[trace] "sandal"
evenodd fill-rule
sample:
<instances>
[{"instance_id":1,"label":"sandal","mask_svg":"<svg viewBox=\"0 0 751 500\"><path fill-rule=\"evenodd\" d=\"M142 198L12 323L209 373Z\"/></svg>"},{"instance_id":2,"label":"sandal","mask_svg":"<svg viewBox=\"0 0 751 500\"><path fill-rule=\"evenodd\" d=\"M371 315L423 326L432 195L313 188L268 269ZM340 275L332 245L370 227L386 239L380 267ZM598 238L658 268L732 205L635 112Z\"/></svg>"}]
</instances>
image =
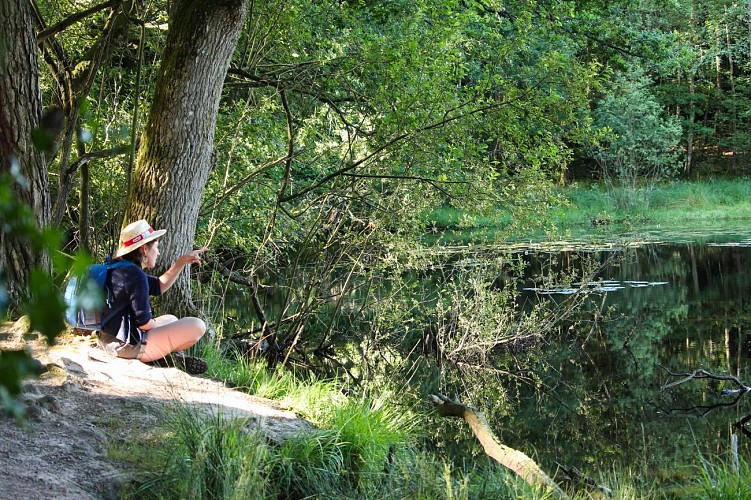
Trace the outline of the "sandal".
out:
<instances>
[{"instance_id":1,"label":"sandal","mask_svg":"<svg viewBox=\"0 0 751 500\"><path fill-rule=\"evenodd\" d=\"M198 357L190 356L181 351L176 351L178 352L171 353L163 358L151 362L152 366L167 367L175 367L192 375L196 375L201 374L207 371L208 365L206 361Z\"/></svg>"}]
</instances>

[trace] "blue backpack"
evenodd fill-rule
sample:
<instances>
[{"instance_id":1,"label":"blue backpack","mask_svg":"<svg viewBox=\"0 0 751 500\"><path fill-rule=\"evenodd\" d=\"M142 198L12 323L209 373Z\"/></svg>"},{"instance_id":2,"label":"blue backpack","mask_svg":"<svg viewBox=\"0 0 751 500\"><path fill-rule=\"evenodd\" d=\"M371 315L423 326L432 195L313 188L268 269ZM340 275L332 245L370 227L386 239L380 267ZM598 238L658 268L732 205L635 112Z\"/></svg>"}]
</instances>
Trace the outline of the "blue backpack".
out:
<instances>
[{"instance_id":1,"label":"blue backpack","mask_svg":"<svg viewBox=\"0 0 751 500\"><path fill-rule=\"evenodd\" d=\"M89 266L87 273L80 277L74 275L68 279L64 295L66 306L65 320L70 326L80 329L98 331L106 323L124 309L128 305L124 304L116 309L111 309L111 292L106 285L109 270L116 268L134 264L126 260L110 262L109 256L104 264L96 264Z\"/></svg>"}]
</instances>

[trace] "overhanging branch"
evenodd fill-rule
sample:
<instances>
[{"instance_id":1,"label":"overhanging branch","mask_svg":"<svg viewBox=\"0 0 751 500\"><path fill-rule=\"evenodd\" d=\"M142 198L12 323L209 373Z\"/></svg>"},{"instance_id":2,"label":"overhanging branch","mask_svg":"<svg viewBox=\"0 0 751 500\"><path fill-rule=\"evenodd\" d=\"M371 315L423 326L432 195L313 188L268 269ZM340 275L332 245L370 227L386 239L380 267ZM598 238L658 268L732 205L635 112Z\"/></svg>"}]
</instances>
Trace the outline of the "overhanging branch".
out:
<instances>
[{"instance_id":1,"label":"overhanging branch","mask_svg":"<svg viewBox=\"0 0 751 500\"><path fill-rule=\"evenodd\" d=\"M335 178L348 173L367 162L373 158L378 156L393 146L407 139L428 131L445 126L450 123L464 118L506 105L508 101L502 101L474 109L465 113L451 114L454 111L464 106L446 112L441 120L426 125L415 130L403 132L393 137L360 159L353 162L325 176L321 179L313 184L294 193L280 199L281 202L288 202L303 196L312 191L326 184Z\"/></svg>"},{"instance_id":2,"label":"overhanging branch","mask_svg":"<svg viewBox=\"0 0 751 500\"><path fill-rule=\"evenodd\" d=\"M95 159L108 158L127 153L129 149L129 146L117 146L117 147L96 151L87 152L69 166L66 171L66 175L71 176L83 165L86 164Z\"/></svg>"},{"instance_id":3,"label":"overhanging branch","mask_svg":"<svg viewBox=\"0 0 751 500\"><path fill-rule=\"evenodd\" d=\"M63 31L72 25L91 15L101 11L107 8L115 6L121 3L121 0L109 0L109 1L93 6L90 8L77 13L72 14L56 24L41 31L37 34L37 39L38 43L43 43L47 38Z\"/></svg>"},{"instance_id":4,"label":"overhanging branch","mask_svg":"<svg viewBox=\"0 0 751 500\"><path fill-rule=\"evenodd\" d=\"M684 415L694 413L704 416L717 409L736 407L742 398L751 391L751 387L745 384L733 375L712 373L704 369L699 369L686 373L676 373L665 369L673 377L679 377L674 381L663 385L658 394L664 393L670 389L677 387L695 380L711 380L731 383L737 387L733 389L722 389L721 395L726 396L731 395L735 396L732 400L710 404L697 404L684 407L663 407L652 400L651 403L666 415L677 414ZM746 428L746 424L751 420L751 413L731 425L740 430L746 436L751 438L751 432Z\"/></svg>"}]
</instances>

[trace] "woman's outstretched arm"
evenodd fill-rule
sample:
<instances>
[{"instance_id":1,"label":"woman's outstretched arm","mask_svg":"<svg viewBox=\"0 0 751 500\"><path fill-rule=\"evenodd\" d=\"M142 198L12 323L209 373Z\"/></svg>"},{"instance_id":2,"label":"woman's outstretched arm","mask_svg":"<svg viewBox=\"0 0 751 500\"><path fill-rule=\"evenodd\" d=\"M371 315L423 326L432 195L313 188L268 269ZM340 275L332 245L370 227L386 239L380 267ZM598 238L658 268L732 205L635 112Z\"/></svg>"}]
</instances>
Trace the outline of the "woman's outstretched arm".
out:
<instances>
[{"instance_id":1,"label":"woman's outstretched arm","mask_svg":"<svg viewBox=\"0 0 751 500\"><path fill-rule=\"evenodd\" d=\"M161 292L164 293L172 286L186 265L193 264L200 264L201 262L200 255L208 249L206 248L201 248L182 255L174 262L172 266L159 277Z\"/></svg>"}]
</instances>

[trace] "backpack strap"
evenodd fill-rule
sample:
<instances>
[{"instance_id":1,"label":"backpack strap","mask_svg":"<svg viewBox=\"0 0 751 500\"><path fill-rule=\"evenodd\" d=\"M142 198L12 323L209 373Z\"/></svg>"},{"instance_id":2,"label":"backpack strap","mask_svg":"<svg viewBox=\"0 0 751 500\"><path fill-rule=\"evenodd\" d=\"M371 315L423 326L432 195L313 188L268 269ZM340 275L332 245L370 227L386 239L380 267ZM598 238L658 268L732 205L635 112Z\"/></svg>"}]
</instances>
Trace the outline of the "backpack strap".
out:
<instances>
[{"instance_id":1,"label":"backpack strap","mask_svg":"<svg viewBox=\"0 0 751 500\"><path fill-rule=\"evenodd\" d=\"M109 288L107 285L107 280L110 270L131 265L136 265L132 262L127 260L120 260L113 263L108 255L104 263L106 267L105 285L106 297L105 299L108 306L109 306L111 299L110 295L111 293ZM124 310L128 304L124 304L112 310L107 314L103 316L100 324L103 326Z\"/></svg>"},{"instance_id":2,"label":"backpack strap","mask_svg":"<svg viewBox=\"0 0 751 500\"><path fill-rule=\"evenodd\" d=\"M100 324L103 326L116 316L126 308L127 304L124 304L117 308L111 310L108 314L103 317Z\"/></svg>"}]
</instances>

